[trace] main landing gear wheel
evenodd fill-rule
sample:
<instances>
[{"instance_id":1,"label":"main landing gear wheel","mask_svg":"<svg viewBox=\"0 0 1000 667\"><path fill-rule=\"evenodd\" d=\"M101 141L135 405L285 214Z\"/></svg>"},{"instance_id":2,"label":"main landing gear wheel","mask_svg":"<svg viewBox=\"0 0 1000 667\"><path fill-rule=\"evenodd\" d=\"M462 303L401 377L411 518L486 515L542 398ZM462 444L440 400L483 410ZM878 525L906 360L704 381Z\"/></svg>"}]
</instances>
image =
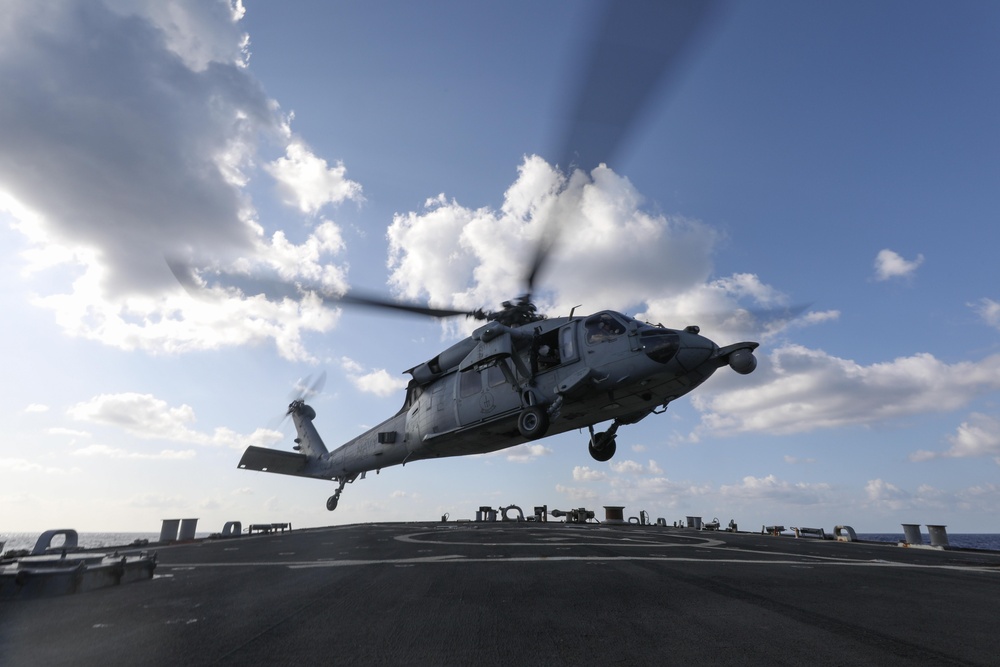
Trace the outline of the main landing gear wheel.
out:
<instances>
[{"instance_id":1,"label":"main landing gear wheel","mask_svg":"<svg viewBox=\"0 0 1000 667\"><path fill-rule=\"evenodd\" d=\"M528 406L520 414L518 420L518 428L521 435L527 439L534 440L543 437L547 430L549 425L548 413L545 409L539 406Z\"/></svg>"},{"instance_id":2,"label":"main landing gear wheel","mask_svg":"<svg viewBox=\"0 0 1000 667\"><path fill-rule=\"evenodd\" d=\"M605 432L601 432L594 435L591 440L588 447L590 455L596 460L600 462L605 462L611 459L614 455L616 451L616 437Z\"/></svg>"}]
</instances>

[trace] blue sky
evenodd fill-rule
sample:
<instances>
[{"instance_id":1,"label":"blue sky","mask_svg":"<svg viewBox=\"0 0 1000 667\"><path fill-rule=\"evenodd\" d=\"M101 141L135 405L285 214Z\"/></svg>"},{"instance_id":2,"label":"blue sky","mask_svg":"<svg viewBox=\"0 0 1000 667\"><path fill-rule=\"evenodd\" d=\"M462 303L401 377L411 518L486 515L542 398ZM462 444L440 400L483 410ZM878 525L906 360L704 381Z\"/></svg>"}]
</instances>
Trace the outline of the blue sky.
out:
<instances>
[{"instance_id":1,"label":"blue sky","mask_svg":"<svg viewBox=\"0 0 1000 667\"><path fill-rule=\"evenodd\" d=\"M771 523L895 531L901 523L944 523L954 532L1000 532L1000 293L996 257L1000 244L999 7L979 2L740 3L729 7L671 85L658 89L614 157L569 179L558 145L600 3L558 2L64 2L46 6L7 0L0 35L0 215L4 363L0 530L157 530L163 518L200 517L200 530L220 530L225 521L289 521L296 525L470 517L479 505L626 506L626 516L733 518L745 529ZM749 338L761 341L758 370L748 377L721 371L694 394L619 434L617 456L605 465L589 459L585 434L571 433L490 455L416 463L349 485L335 514L324 509L332 484L236 470L247 444L289 448L292 435L280 418L297 379L326 370L315 423L331 449L395 412L403 400L404 370L430 358L468 330L466 325L248 297L198 302L177 285L161 258L179 254L199 263L241 266L342 289L349 285L463 308L490 307L517 295L539 223L529 213L548 201L564 204L563 235L540 281L539 304L552 315L612 308L679 328L692 323L721 345ZM810 303L798 320L769 328L727 314Z\"/></svg>"}]
</instances>

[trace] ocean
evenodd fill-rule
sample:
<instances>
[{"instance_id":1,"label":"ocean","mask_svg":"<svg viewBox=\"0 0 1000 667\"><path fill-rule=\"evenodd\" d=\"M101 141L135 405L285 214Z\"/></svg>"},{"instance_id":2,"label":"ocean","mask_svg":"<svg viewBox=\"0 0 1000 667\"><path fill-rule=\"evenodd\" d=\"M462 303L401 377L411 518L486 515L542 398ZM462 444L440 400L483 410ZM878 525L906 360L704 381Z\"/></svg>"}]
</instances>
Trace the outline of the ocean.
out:
<instances>
[{"instance_id":1,"label":"ocean","mask_svg":"<svg viewBox=\"0 0 1000 667\"><path fill-rule=\"evenodd\" d=\"M960 548L980 549L1000 551L1000 534L978 534L948 533L949 546ZM898 543L904 539L903 533L877 533L865 534L859 533L858 538L864 541ZM929 545L931 540L927 534L922 534L923 543Z\"/></svg>"},{"instance_id":2,"label":"ocean","mask_svg":"<svg viewBox=\"0 0 1000 667\"><path fill-rule=\"evenodd\" d=\"M90 533L78 532L78 546L84 548L96 548L130 546L137 540L145 539L152 543L159 539L159 532L96 532ZM6 542L0 550L0 554L10 550L32 550L41 532L0 532L0 542ZM54 538L51 546L57 547L63 543L62 535ZM209 533L198 532L194 537L198 538L208 537Z\"/></svg>"}]
</instances>

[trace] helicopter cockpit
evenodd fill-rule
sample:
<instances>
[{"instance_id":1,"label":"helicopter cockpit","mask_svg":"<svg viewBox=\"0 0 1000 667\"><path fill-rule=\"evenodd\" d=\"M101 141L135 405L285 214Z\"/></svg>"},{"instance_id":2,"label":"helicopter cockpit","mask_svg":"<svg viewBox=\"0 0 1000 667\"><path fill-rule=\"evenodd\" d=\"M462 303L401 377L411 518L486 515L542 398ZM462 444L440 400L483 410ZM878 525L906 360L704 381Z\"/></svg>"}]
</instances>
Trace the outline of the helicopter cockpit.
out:
<instances>
[{"instance_id":1,"label":"helicopter cockpit","mask_svg":"<svg viewBox=\"0 0 1000 667\"><path fill-rule=\"evenodd\" d=\"M609 311L604 311L588 318L585 322L586 336L586 340L588 344L593 344L611 341L626 332L626 327L623 321L624 317L620 314Z\"/></svg>"}]
</instances>

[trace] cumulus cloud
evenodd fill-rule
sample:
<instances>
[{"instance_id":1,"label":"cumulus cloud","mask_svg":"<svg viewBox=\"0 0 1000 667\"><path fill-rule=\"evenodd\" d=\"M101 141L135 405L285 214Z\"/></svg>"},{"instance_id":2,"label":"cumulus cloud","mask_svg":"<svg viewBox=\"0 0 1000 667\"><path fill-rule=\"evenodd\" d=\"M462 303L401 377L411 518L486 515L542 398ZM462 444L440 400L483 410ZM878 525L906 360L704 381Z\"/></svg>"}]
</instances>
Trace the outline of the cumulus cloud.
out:
<instances>
[{"instance_id":1,"label":"cumulus cloud","mask_svg":"<svg viewBox=\"0 0 1000 667\"><path fill-rule=\"evenodd\" d=\"M641 209L642 199L629 181L603 165L587 174L579 170L567 177L538 156L526 156L499 209L467 207L442 195L428 201L424 211L397 215L389 229L391 282L399 294L412 298L428 297L432 303L462 308L491 307L522 292L528 264L538 239L550 223L563 231L541 278L550 308L567 311L581 301L593 308L634 306L663 291L685 290L708 277L711 269L710 256L719 234L698 221L648 214ZM547 282L547 276L559 277Z\"/></svg>"},{"instance_id":2,"label":"cumulus cloud","mask_svg":"<svg viewBox=\"0 0 1000 667\"><path fill-rule=\"evenodd\" d=\"M185 450L181 451L165 449L155 453L136 452L104 445L94 444L74 451L73 456L96 457L104 457L116 459L149 460L187 460L195 458L196 454L193 450Z\"/></svg>"},{"instance_id":3,"label":"cumulus cloud","mask_svg":"<svg viewBox=\"0 0 1000 667\"><path fill-rule=\"evenodd\" d=\"M506 460L511 462L520 463L529 463L536 460L541 457L550 455L552 451L550 448L540 443L526 443L507 450Z\"/></svg>"},{"instance_id":4,"label":"cumulus cloud","mask_svg":"<svg viewBox=\"0 0 1000 667\"><path fill-rule=\"evenodd\" d=\"M346 178L346 169L341 162L331 168L325 160L313 154L311 150L299 140L293 140L286 146L286 155L268 164L266 169L276 180L285 196L286 202L299 208L302 213L314 214L327 204L338 203L349 199L358 200L362 197L360 185Z\"/></svg>"},{"instance_id":5,"label":"cumulus cloud","mask_svg":"<svg viewBox=\"0 0 1000 667\"><path fill-rule=\"evenodd\" d=\"M0 32L0 80L7 82L0 112L0 207L11 214L26 243L25 268L34 272L62 265L70 270L46 278L36 303L53 311L65 331L121 348L171 352L274 341L285 358L309 359L301 344L302 331L327 331L337 321L317 301L245 299L243 294L221 292L210 308L185 297L163 259L170 256L212 265L273 266L284 278L292 265L296 276L343 286L343 269L334 262L342 247L336 225L328 220L309 220L309 239L290 241L282 231L267 233L258 218L248 188L260 175L270 176L297 209L314 217L324 206L360 197L360 186L346 179L343 165L330 166L293 133L275 101L269 99L247 66L248 39L238 23L244 12L239 0L152 2L70 0L41 7L31 1L6 2Z\"/></svg>"},{"instance_id":6,"label":"cumulus cloud","mask_svg":"<svg viewBox=\"0 0 1000 667\"><path fill-rule=\"evenodd\" d=\"M987 298L983 298L978 303L970 305L978 314L987 325L1000 330L1000 302Z\"/></svg>"},{"instance_id":7,"label":"cumulus cloud","mask_svg":"<svg viewBox=\"0 0 1000 667\"><path fill-rule=\"evenodd\" d=\"M763 477L745 476L739 484L720 486L720 492L723 497L730 497L745 500L770 500L799 505L817 504L823 502L830 492L830 485L825 483L810 484L801 482L795 483L779 480L774 474Z\"/></svg>"},{"instance_id":8,"label":"cumulus cloud","mask_svg":"<svg viewBox=\"0 0 1000 667\"><path fill-rule=\"evenodd\" d=\"M557 484L555 490L559 493L565 495L570 501L584 501L593 500L598 497L598 493L591 489L583 487L573 487Z\"/></svg>"},{"instance_id":9,"label":"cumulus cloud","mask_svg":"<svg viewBox=\"0 0 1000 667\"><path fill-rule=\"evenodd\" d=\"M345 371L350 382L360 391L382 397L391 396L407 386L407 378L392 375L385 369L369 370L354 360L348 357L343 357L340 362L342 367Z\"/></svg>"},{"instance_id":10,"label":"cumulus cloud","mask_svg":"<svg viewBox=\"0 0 1000 667\"><path fill-rule=\"evenodd\" d=\"M103 394L72 406L68 412L71 417L80 421L116 427L131 435L145 439L161 439L207 446L223 446L241 450L250 445L265 446L275 443L283 437L280 433L267 429L258 429L248 435L239 434L222 426L209 433L195 430L189 426L196 421L194 410L188 405L173 407L151 394L128 393ZM92 452L108 455L108 451L97 446Z\"/></svg>"},{"instance_id":11,"label":"cumulus cloud","mask_svg":"<svg viewBox=\"0 0 1000 667\"><path fill-rule=\"evenodd\" d=\"M630 504L641 503L653 503L660 507L673 508L697 498L702 498L716 491L710 484L695 484L688 482L672 480L660 474L647 470L641 474L618 474L610 480L610 497L617 502Z\"/></svg>"},{"instance_id":12,"label":"cumulus cloud","mask_svg":"<svg viewBox=\"0 0 1000 667\"><path fill-rule=\"evenodd\" d=\"M92 436L89 432L85 431L60 427L51 427L46 430L46 433L53 435L58 435L76 437L88 437Z\"/></svg>"},{"instance_id":13,"label":"cumulus cloud","mask_svg":"<svg viewBox=\"0 0 1000 667\"><path fill-rule=\"evenodd\" d=\"M78 469L68 469L50 466L46 466L23 458L0 458L0 471L6 471L10 474L14 474L35 473L47 475L58 475L74 473L78 472Z\"/></svg>"},{"instance_id":14,"label":"cumulus cloud","mask_svg":"<svg viewBox=\"0 0 1000 667\"><path fill-rule=\"evenodd\" d=\"M928 484L919 484L915 490L908 490L880 478L867 481L865 488L865 507L884 512L910 512L916 510L923 512L931 511L941 517L951 516L957 512L986 511L994 512L1000 497L999 489L993 485L980 485L952 490L941 489ZM925 517L924 522L934 523L934 519Z\"/></svg>"},{"instance_id":15,"label":"cumulus cloud","mask_svg":"<svg viewBox=\"0 0 1000 667\"><path fill-rule=\"evenodd\" d=\"M921 253L914 260L907 260L897 253L889 249L883 249L877 255L874 264L876 281L884 281L896 278L907 278L913 276L918 268L924 261L924 257Z\"/></svg>"},{"instance_id":16,"label":"cumulus cloud","mask_svg":"<svg viewBox=\"0 0 1000 667\"><path fill-rule=\"evenodd\" d=\"M23 410L24 413L44 413L49 410L49 406L43 404L33 403L26 406Z\"/></svg>"},{"instance_id":17,"label":"cumulus cloud","mask_svg":"<svg viewBox=\"0 0 1000 667\"><path fill-rule=\"evenodd\" d=\"M753 378L755 383L719 394L703 391L692 396L692 402L703 414L699 430L724 434L755 432L785 434L852 425L866 425L928 412L945 412L961 408L978 395L1000 388L1000 354L977 361L948 364L924 353L866 366L798 345L788 345L773 351L767 368L758 368Z\"/></svg>"},{"instance_id":18,"label":"cumulus cloud","mask_svg":"<svg viewBox=\"0 0 1000 667\"><path fill-rule=\"evenodd\" d=\"M650 459L647 466L635 461L626 459L612 462L610 466L615 473L629 475L653 474L658 475L663 473L662 469L654 460Z\"/></svg>"},{"instance_id":19,"label":"cumulus cloud","mask_svg":"<svg viewBox=\"0 0 1000 667\"><path fill-rule=\"evenodd\" d=\"M911 506L911 495L897 486L880 478L867 481L865 489L868 504L885 509L896 510L907 508Z\"/></svg>"},{"instance_id":20,"label":"cumulus cloud","mask_svg":"<svg viewBox=\"0 0 1000 667\"><path fill-rule=\"evenodd\" d=\"M578 303L589 309L612 308L636 313L637 318L678 327L696 323L720 341L751 335L765 340L792 325L805 326L837 318L837 311L801 316L788 297L749 272L712 279L712 257L721 234L700 221L646 212L643 199L628 180L602 164L588 174L577 170L567 177L538 156L527 156L519 166L517 180L507 189L500 209L468 207L443 195L427 200L424 211L398 214L389 229L391 284L400 295L410 299L429 299L432 304L463 309L489 308L524 291L527 265L541 236L550 228L561 229L536 289L535 298L542 310L564 314Z\"/></svg>"},{"instance_id":21,"label":"cumulus cloud","mask_svg":"<svg viewBox=\"0 0 1000 667\"><path fill-rule=\"evenodd\" d=\"M953 435L948 436L951 447L945 451L939 452L920 450L913 453L909 457L911 461L919 462L941 457L959 458L992 456L997 464L1000 465L1000 419L994 416L978 413L972 413L967 421L962 422Z\"/></svg>"},{"instance_id":22,"label":"cumulus cloud","mask_svg":"<svg viewBox=\"0 0 1000 667\"><path fill-rule=\"evenodd\" d=\"M604 480L608 477L604 472L592 469L586 466L575 466L572 473L574 481L599 481Z\"/></svg>"}]
</instances>

